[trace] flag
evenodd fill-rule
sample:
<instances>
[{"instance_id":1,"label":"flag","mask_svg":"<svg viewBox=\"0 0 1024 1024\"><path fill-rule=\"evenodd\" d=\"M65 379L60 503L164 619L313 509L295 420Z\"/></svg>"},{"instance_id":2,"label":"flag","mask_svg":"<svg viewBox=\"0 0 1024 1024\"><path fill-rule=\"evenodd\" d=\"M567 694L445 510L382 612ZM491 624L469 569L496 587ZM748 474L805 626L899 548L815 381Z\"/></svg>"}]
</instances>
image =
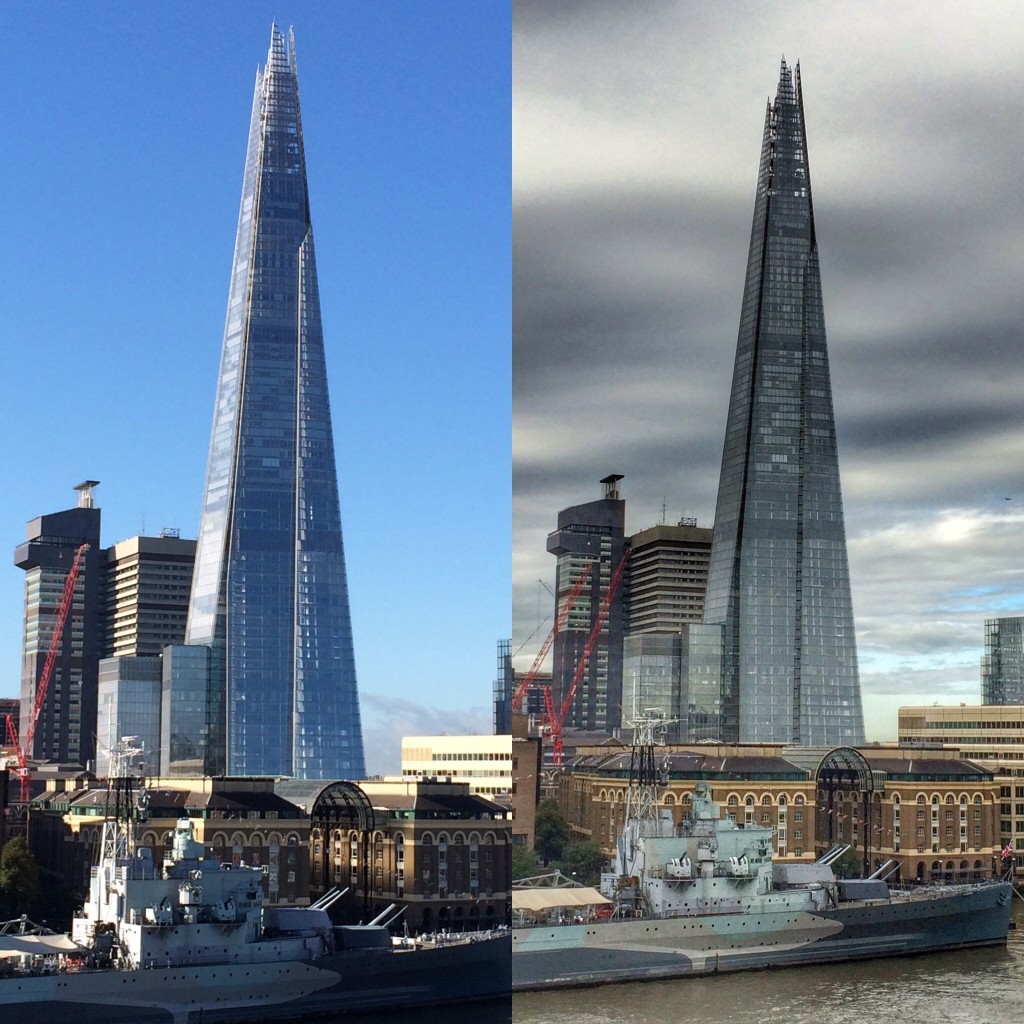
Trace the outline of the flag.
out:
<instances>
[{"instance_id":1,"label":"flag","mask_svg":"<svg viewBox=\"0 0 1024 1024\"><path fill-rule=\"evenodd\" d=\"M1008 859L1013 856L1014 850L1013 842L1011 838L1007 843L1003 849L1001 855L1004 860Z\"/></svg>"}]
</instances>

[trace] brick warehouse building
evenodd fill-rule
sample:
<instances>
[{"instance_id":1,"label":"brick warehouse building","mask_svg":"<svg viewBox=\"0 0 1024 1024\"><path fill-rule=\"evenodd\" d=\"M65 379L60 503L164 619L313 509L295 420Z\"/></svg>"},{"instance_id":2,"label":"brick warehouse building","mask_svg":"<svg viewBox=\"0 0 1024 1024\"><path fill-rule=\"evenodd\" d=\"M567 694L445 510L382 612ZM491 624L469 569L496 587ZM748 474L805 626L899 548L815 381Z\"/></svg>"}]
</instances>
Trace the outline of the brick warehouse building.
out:
<instances>
[{"instance_id":1,"label":"brick warehouse building","mask_svg":"<svg viewBox=\"0 0 1024 1024\"><path fill-rule=\"evenodd\" d=\"M852 845L857 869L873 869L890 858L898 863L903 881L968 881L1000 874L999 785L992 771L961 758L956 751L917 750L888 746L857 748L815 748L778 745L701 745L697 747L663 747L655 751L665 785L659 799L678 822L697 780L709 782L714 798L739 822L773 826L777 860L810 862L839 843ZM623 821L631 755L626 748L599 747L580 750L560 777L557 798L577 838L593 839L610 855Z\"/></svg>"}]
</instances>

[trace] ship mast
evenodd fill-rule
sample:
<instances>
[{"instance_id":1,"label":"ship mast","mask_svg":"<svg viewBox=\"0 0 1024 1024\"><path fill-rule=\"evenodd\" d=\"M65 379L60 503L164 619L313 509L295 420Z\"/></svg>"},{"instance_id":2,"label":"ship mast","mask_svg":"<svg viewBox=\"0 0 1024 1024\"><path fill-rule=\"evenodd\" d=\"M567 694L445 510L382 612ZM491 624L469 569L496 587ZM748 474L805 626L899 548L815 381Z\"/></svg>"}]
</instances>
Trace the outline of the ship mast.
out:
<instances>
[{"instance_id":1,"label":"ship mast","mask_svg":"<svg viewBox=\"0 0 1024 1024\"><path fill-rule=\"evenodd\" d=\"M145 816L146 795L143 789L136 795L135 784L142 772L139 760L144 753L144 745L135 737L124 737L110 749L105 816L102 830L100 864L112 867L131 864L135 853L136 823Z\"/></svg>"},{"instance_id":2,"label":"ship mast","mask_svg":"<svg viewBox=\"0 0 1024 1024\"><path fill-rule=\"evenodd\" d=\"M626 822L639 824L638 835L657 835L659 778L655 763L655 748L657 734L668 722L659 709L645 709L642 713L634 709L633 720L629 723L633 729L629 776L629 785L626 796L625 815Z\"/></svg>"}]
</instances>

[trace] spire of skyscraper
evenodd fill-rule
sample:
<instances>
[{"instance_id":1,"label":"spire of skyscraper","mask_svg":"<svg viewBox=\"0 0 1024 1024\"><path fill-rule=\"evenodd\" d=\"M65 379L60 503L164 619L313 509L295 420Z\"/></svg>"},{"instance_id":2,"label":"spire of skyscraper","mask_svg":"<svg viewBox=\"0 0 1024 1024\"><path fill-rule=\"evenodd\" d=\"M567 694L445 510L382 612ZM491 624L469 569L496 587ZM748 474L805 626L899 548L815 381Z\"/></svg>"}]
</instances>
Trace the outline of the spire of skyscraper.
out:
<instances>
[{"instance_id":1,"label":"spire of skyscraper","mask_svg":"<svg viewBox=\"0 0 1024 1024\"><path fill-rule=\"evenodd\" d=\"M864 735L831 390L799 68L791 69L783 59L776 98L767 109L716 514L704 621L723 625L721 736L724 740L842 745L863 743Z\"/></svg>"},{"instance_id":2,"label":"spire of skyscraper","mask_svg":"<svg viewBox=\"0 0 1024 1024\"><path fill-rule=\"evenodd\" d=\"M309 207L293 37L287 42L275 24L265 67L257 73L186 642L211 647L211 676L206 709L209 750L206 767L244 775L282 775L313 779L363 776L364 761L314 249Z\"/></svg>"}]
</instances>

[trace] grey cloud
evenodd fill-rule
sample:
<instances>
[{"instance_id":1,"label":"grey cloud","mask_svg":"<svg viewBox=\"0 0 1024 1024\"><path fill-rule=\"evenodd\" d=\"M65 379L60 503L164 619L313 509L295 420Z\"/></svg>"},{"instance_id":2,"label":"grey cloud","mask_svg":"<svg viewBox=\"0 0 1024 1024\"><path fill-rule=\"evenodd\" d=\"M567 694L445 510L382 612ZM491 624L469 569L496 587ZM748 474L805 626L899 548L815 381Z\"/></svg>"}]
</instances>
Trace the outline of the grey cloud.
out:
<instances>
[{"instance_id":1,"label":"grey cloud","mask_svg":"<svg viewBox=\"0 0 1024 1024\"><path fill-rule=\"evenodd\" d=\"M896 681L918 700L975 693L984 617L1024 610L1024 585L1018 565L1022 419L1024 305L1019 284L1024 244L1018 170L1024 161L1024 71L1018 57L1024 30L1009 8L994 4L979 13L940 3L858 4L856 18L842 6L658 3L648 5L515 3L516 134L514 227L513 635L521 640L536 627L537 578L554 575L543 544L560 507L597 497L600 476L622 471L630 530L684 513L710 524L714 506L765 98L774 90L778 54L801 58L857 622L864 663L864 689L879 704Z\"/></svg>"}]
</instances>

